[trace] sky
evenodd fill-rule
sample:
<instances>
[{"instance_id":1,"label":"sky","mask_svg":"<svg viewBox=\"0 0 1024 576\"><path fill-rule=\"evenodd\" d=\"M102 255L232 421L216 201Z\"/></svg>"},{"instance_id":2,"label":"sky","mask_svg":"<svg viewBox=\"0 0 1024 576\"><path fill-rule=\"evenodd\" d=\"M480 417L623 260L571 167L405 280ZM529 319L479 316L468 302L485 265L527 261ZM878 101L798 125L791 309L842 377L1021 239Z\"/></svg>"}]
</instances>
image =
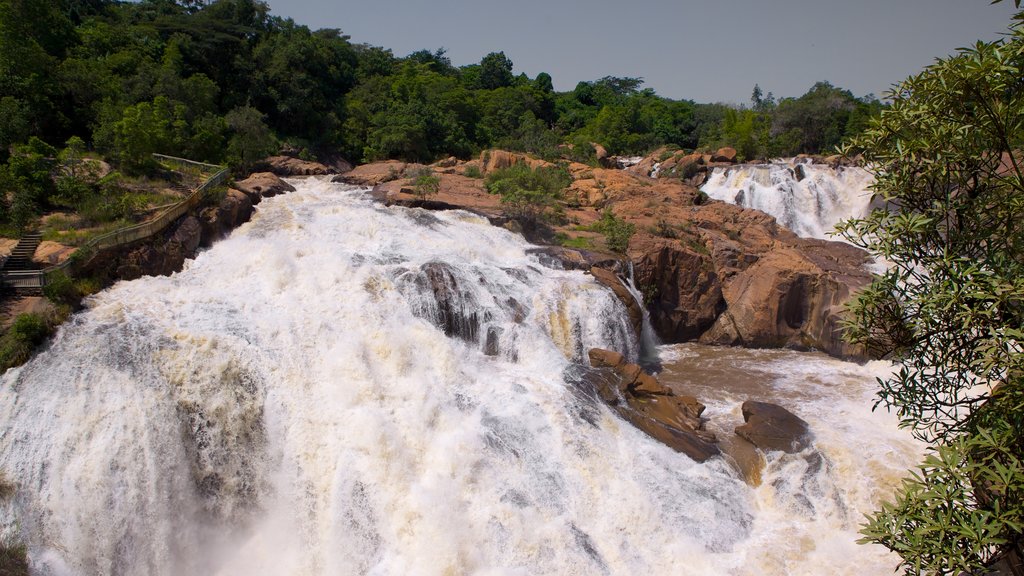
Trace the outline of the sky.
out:
<instances>
[{"instance_id":1,"label":"sky","mask_svg":"<svg viewBox=\"0 0 1024 576\"><path fill-rule=\"evenodd\" d=\"M311 28L339 28L355 42L391 48L397 57L422 49L444 48L455 66L476 63L489 52L502 51L514 62L516 74L524 72L532 78L542 71L551 74L556 90L570 90L579 82L610 76L640 77L661 96L705 102L748 103L755 82L777 97L800 96L817 81L826 80L859 96L874 94L880 97L895 83L920 70L935 60L979 39L994 40L1005 32L1015 11L1012 0L990 6L988 0L686 0L360 0L269 0L272 14L290 18Z\"/></svg>"}]
</instances>

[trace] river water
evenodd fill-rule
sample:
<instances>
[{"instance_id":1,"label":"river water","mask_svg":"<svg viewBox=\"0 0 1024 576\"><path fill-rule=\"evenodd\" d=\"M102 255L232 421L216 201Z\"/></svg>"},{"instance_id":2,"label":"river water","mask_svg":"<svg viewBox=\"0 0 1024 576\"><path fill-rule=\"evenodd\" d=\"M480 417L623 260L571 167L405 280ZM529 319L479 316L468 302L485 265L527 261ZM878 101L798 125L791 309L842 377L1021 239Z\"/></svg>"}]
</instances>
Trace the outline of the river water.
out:
<instances>
[{"instance_id":1,"label":"river water","mask_svg":"<svg viewBox=\"0 0 1024 576\"><path fill-rule=\"evenodd\" d=\"M585 273L545 268L522 239L469 213L381 207L359 190L313 178L297 183L298 191L263 201L253 220L172 275L119 283L90 299L39 356L0 379L0 471L19 488L16 498L0 507L3 540L26 543L35 574L241 575L322 574L526 575L543 574L878 574L891 572L896 562L880 548L854 545L857 524L917 458L917 448L888 415L870 412L872 380L886 365L851 365L815 355L678 346L660 348L664 382L700 396L721 436L728 436L743 398L761 395L786 405L812 423L823 458L804 455L770 459L759 484L752 487L726 458L699 464L653 441L565 382L562 375L596 346L621 350L635 360L640 353L622 304Z\"/></svg>"}]
</instances>

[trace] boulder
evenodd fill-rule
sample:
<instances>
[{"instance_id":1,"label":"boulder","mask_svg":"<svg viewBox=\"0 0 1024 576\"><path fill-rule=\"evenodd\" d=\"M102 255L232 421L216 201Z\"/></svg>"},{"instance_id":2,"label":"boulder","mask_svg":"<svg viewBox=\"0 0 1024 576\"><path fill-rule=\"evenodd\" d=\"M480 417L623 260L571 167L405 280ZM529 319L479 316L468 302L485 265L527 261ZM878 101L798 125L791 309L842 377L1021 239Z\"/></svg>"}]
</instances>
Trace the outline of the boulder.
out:
<instances>
[{"instance_id":1,"label":"boulder","mask_svg":"<svg viewBox=\"0 0 1024 576\"><path fill-rule=\"evenodd\" d=\"M625 359L623 355L617 352L596 348L588 350L588 356L592 366L598 368L603 367L617 369L625 364Z\"/></svg>"},{"instance_id":2,"label":"boulder","mask_svg":"<svg viewBox=\"0 0 1024 576\"><path fill-rule=\"evenodd\" d=\"M322 175L335 174L339 172L336 169L314 161L303 160L289 156L274 156L264 159L261 163L269 171L279 176L301 176Z\"/></svg>"},{"instance_id":3,"label":"boulder","mask_svg":"<svg viewBox=\"0 0 1024 576\"><path fill-rule=\"evenodd\" d=\"M815 240L799 239L794 245L780 246L759 256L755 263L734 273L725 285L723 292L726 308L716 321L700 338L703 343L822 350L839 357L860 358L864 356L863 348L847 343L842 337L841 325L845 305L854 291L870 284L870 273L863 269L864 253L854 247L840 243Z\"/></svg>"},{"instance_id":4,"label":"boulder","mask_svg":"<svg viewBox=\"0 0 1024 576\"><path fill-rule=\"evenodd\" d=\"M735 163L737 159L737 152L734 148L728 147L724 147L717 150L711 157L711 161L714 162Z\"/></svg>"},{"instance_id":5,"label":"boulder","mask_svg":"<svg viewBox=\"0 0 1024 576\"><path fill-rule=\"evenodd\" d=\"M224 197L218 205L205 208L201 211L198 217L202 229L200 245L209 246L217 240L223 237L236 227L248 221L251 217L253 210L252 202L246 194L238 190L229 188Z\"/></svg>"},{"instance_id":6,"label":"boulder","mask_svg":"<svg viewBox=\"0 0 1024 576\"><path fill-rule=\"evenodd\" d=\"M645 433L675 450L686 454L698 462L702 462L720 453L714 435L706 431L701 416L704 406L693 397L677 395L637 364L627 363L622 355L613 351L595 348L588 351L588 356L593 367L586 375L586 380L596 395L626 420Z\"/></svg>"},{"instance_id":7,"label":"boulder","mask_svg":"<svg viewBox=\"0 0 1024 576\"><path fill-rule=\"evenodd\" d=\"M259 172L251 174L247 179L235 183L235 188L245 194L249 199L252 205L258 204L263 197L269 197L296 190L293 186L284 181L276 175L270 172Z\"/></svg>"},{"instance_id":8,"label":"boulder","mask_svg":"<svg viewBox=\"0 0 1024 576\"><path fill-rule=\"evenodd\" d=\"M736 434L763 450L775 450L791 453L801 452L810 446L813 438L808 423L782 407L771 403L747 400L741 407L745 423L735 429Z\"/></svg>"}]
</instances>

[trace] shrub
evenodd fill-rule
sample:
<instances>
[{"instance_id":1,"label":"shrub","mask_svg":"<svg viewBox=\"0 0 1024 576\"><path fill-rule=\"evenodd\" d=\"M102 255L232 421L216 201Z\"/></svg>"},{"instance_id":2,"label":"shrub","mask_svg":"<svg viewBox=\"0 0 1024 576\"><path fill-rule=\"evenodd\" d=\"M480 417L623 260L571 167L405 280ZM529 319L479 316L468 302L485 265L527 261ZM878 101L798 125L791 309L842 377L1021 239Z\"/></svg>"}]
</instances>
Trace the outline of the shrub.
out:
<instances>
[{"instance_id":1,"label":"shrub","mask_svg":"<svg viewBox=\"0 0 1024 576\"><path fill-rule=\"evenodd\" d=\"M490 193L500 195L502 202L511 216L533 221L545 218L549 210L562 197L562 190L572 182L572 177L564 168L556 166L543 166L533 169L522 162L513 166L495 171L488 175L485 185Z\"/></svg>"},{"instance_id":2,"label":"shrub","mask_svg":"<svg viewBox=\"0 0 1024 576\"><path fill-rule=\"evenodd\" d=\"M627 222L618 217L609 209L605 209L600 220L593 227L596 231L600 232L606 236L606 245L610 249L617 252L625 252L632 236L635 232L635 225Z\"/></svg>"},{"instance_id":3,"label":"shrub","mask_svg":"<svg viewBox=\"0 0 1024 576\"><path fill-rule=\"evenodd\" d=\"M48 337L52 330L52 326L39 314L31 313L25 313L18 316L11 327L0 339L0 370L5 370L11 367L21 365L31 357L32 351Z\"/></svg>"},{"instance_id":4,"label":"shrub","mask_svg":"<svg viewBox=\"0 0 1024 576\"><path fill-rule=\"evenodd\" d=\"M414 190L413 194L420 200L424 200L438 193L440 186L440 178L434 174L429 168L423 168L418 173L413 182Z\"/></svg>"},{"instance_id":5,"label":"shrub","mask_svg":"<svg viewBox=\"0 0 1024 576\"><path fill-rule=\"evenodd\" d=\"M480 179L484 177L481 171L480 167L474 164L471 164L466 167L464 174L467 177L471 178Z\"/></svg>"}]
</instances>

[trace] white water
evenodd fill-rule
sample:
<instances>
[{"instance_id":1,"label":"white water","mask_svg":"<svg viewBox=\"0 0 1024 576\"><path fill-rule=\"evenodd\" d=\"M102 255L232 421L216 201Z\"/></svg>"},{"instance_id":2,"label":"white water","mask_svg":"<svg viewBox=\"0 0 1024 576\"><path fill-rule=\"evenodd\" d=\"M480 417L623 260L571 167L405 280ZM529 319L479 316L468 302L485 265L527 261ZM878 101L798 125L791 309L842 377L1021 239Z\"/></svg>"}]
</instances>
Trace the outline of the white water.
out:
<instances>
[{"instance_id":1,"label":"white water","mask_svg":"<svg viewBox=\"0 0 1024 576\"><path fill-rule=\"evenodd\" d=\"M894 562L876 549L854 546L850 529L861 508L806 513L750 489L721 459L701 465L651 440L563 381L562 374L590 346L639 352L622 305L586 275L542 268L521 239L466 212L433 213L372 205L361 192L309 179L294 193L265 200L252 221L190 263L180 274L119 284L93 298L88 309L63 327L49 350L0 380L0 469L20 488L14 505L1 510L5 538L26 541L36 574L440 574L860 574L891 570ZM766 565L761 559L764 550L801 541L799 552ZM849 441L866 450L889 441L889 434L869 431ZM436 301L430 287L441 283L453 294L448 305ZM497 346L487 346L489 332L497 334ZM862 570L832 571L833 564Z\"/></svg>"},{"instance_id":2,"label":"white water","mask_svg":"<svg viewBox=\"0 0 1024 576\"><path fill-rule=\"evenodd\" d=\"M701 189L712 198L759 210L774 216L780 224L802 237L839 239L830 235L839 221L868 215L872 194L868 188L874 181L870 173L859 167L837 167L789 160L764 165L743 165L715 169ZM798 169L805 173L803 180L797 177Z\"/></svg>"}]
</instances>

